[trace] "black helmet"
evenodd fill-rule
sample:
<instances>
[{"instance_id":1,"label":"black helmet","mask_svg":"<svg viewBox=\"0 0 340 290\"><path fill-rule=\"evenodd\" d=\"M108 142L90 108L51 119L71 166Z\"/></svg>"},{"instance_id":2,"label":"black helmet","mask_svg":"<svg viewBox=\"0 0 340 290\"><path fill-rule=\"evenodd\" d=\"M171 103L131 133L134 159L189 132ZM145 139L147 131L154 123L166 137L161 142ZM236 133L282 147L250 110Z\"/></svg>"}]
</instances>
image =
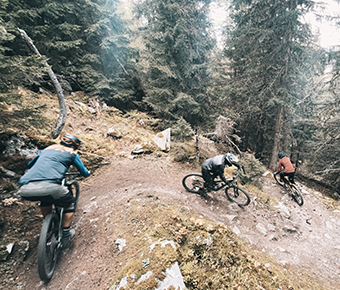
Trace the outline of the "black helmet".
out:
<instances>
[{"instance_id":1,"label":"black helmet","mask_svg":"<svg viewBox=\"0 0 340 290\"><path fill-rule=\"evenodd\" d=\"M61 141L60 144L69 147L73 147L74 149L78 149L77 148L84 143L75 136L69 135L63 135L65 136L61 137Z\"/></svg>"},{"instance_id":2,"label":"black helmet","mask_svg":"<svg viewBox=\"0 0 340 290\"><path fill-rule=\"evenodd\" d=\"M225 156L226 161L228 162L230 166L233 164L238 162L239 160L235 155L231 153L227 153Z\"/></svg>"},{"instance_id":3,"label":"black helmet","mask_svg":"<svg viewBox=\"0 0 340 290\"><path fill-rule=\"evenodd\" d=\"M285 157L285 153L284 152L280 152L278 155L279 158L281 159L281 158Z\"/></svg>"}]
</instances>

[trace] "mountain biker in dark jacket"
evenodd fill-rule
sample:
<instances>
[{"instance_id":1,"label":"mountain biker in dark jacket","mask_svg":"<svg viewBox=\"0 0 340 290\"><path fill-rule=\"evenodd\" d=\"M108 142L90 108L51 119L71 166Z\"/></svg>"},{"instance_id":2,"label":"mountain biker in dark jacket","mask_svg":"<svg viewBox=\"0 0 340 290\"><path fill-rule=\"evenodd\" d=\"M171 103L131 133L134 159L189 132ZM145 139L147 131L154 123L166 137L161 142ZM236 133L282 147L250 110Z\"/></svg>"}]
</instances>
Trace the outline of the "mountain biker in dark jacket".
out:
<instances>
[{"instance_id":1,"label":"mountain biker in dark jacket","mask_svg":"<svg viewBox=\"0 0 340 290\"><path fill-rule=\"evenodd\" d=\"M224 170L226 166L230 166L234 165L239 168L241 167L236 163L239 161L237 157L233 154L232 153L228 153L225 155L219 155L211 158L204 161L201 167L203 178L205 182L205 183L204 187L209 191L213 189L214 185L214 178L218 176L220 177L223 182L228 183L224 175Z\"/></svg>"},{"instance_id":2,"label":"mountain biker in dark jacket","mask_svg":"<svg viewBox=\"0 0 340 290\"><path fill-rule=\"evenodd\" d=\"M295 183L294 178L295 173L295 169L290 158L286 156L284 152L280 152L278 155L279 159L280 159L278 167L278 172L276 173L280 173L280 180L283 181L284 181L284 176L287 176L289 179L291 183Z\"/></svg>"},{"instance_id":3,"label":"mountain biker in dark jacket","mask_svg":"<svg viewBox=\"0 0 340 290\"><path fill-rule=\"evenodd\" d=\"M64 207L62 244L65 245L72 239L75 234L75 230L70 228L75 211L74 204L74 197L62 183L65 174L71 165L75 166L83 177L88 177L90 173L85 167L76 151L82 142L77 137L69 135L64 135L61 139L60 144L55 144L48 147L43 150L34 158L28 164L29 170L21 177L19 183L20 189L19 193L22 198L32 201L40 201L41 212L44 218L52 211L52 205Z\"/></svg>"}]
</instances>

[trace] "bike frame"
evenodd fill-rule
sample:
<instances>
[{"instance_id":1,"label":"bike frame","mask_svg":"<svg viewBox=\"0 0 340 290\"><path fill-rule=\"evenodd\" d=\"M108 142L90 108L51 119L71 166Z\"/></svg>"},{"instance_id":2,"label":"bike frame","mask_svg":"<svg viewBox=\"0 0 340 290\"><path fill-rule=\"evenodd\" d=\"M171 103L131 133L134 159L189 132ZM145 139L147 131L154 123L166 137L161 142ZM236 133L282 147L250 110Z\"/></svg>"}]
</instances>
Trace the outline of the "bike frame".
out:
<instances>
[{"instance_id":1,"label":"bike frame","mask_svg":"<svg viewBox=\"0 0 340 290\"><path fill-rule=\"evenodd\" d=\"M279 173L274 174L274 176L275 179L280 186L284 187L287 192L288 190L288 192L298 204L300 206L304 205L303 204L303 198L301 193L296 185L297 184L291 183L291 182L288 176L283 176L283 179L280 178L280 182L277 178L277 175L279 175Z\"/></svg>"},{"instance_id":2,"label":"bike frame","mask_svg":"<svg viewBox=\"0 0 340 290\"><path fill-rule=\"evenodd\" d=\"M59 219L58 236L58 248L62 247L61 246L61 243L63 227L63 220L64 208L62 207L56 207L55 209L55 213L57 214Z\"/></svg>"},{"instance_id":3,"label":"bike frame","mask_svg":"<svg viewBox=\"0 0 340 290\"><path fill-rule=\"evenodd\" d=\"M292 190L292 184L289 179L288 176L284 176L283 179L284 186L285 185L288 187L286 188Z\"/></svg>"},{"instance_id":4,"label":"bike frame","mask_svg":"<svg viewBox=\"0 0 340 290\"><path fill-rule=\"evenodd\" d=\"M238 185L237 179L241 172L241 168L238 168L237 173L232 179L228 180L227 179L228 183L224 183L221 179L222 186L215 190L214 188L214 191L217 191L227 186L229 188L235 185L235 186L239 186ZM213 180L215 181L214 179L216 178L215 176Z\"/></svg>"}]
</instances>

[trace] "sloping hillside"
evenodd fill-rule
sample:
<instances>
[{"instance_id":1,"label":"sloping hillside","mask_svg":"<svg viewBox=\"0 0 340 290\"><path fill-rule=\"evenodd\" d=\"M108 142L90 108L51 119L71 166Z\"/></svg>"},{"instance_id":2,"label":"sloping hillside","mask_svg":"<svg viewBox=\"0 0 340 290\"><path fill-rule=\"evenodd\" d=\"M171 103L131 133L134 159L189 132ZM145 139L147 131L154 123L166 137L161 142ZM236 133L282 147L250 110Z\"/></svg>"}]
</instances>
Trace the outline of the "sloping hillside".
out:
<instances>
[{"instance_id":1,"label":"sloping hillside","mask_svg":"<svg viewBox=\"0 0 340 290\"><path fill-rule=\"evenodd\" d=\"M89 112L87 107L68 99L70 115L64 131L82 137L86 146L81 153L88 166L97 168L89 178L81 181L81 197L74 224L77 232L69 247L62 252L54 277L48 285L43 285L38 278L36 259L36 246L41 224L41 217L36 204L11 200L10 194L15 195L15 178L1 190L1 231L0 244L4 247L13 242L13 251L1 264L2 289L117 289L123 279L130 276L124 289L156 289L158 281L164 281L166 269L177 262L187 289L338 289L340 284L338 263L340 215L337 203L325 197L318 191L299 185L303 191L305 203L301 208L277 187L270 175L261 178L262 190L250 185L245 186L253 201L247 208L241 208L229 202L222 191L210 194L206 198L186 192L181 184L183 176L192 171L199 171L199 166L186 162L174 162L174 155L179 153L180 144L174 146L169 153L157 152L128 157L134 146L150 139L156 134L146 123L153 124L154 120L138 113L123 114L111 108L99 117ZM106 133L111 127L122 133L120 138L107 137ZM5 168L14 172L15 167L8 158L1 161ZM133 282L151 271L151 276L136 286ZM52 142L45 138L38 138L43 132L32 128L35 138ZM169 242L163 247L156 243L170 240L175 246L175 251ZM18 154L14 154L12 160L19 159ZM154 244L156 253L149 250ZM52 100L49 105L52 110Z\"/></svg>"}]
</instances>

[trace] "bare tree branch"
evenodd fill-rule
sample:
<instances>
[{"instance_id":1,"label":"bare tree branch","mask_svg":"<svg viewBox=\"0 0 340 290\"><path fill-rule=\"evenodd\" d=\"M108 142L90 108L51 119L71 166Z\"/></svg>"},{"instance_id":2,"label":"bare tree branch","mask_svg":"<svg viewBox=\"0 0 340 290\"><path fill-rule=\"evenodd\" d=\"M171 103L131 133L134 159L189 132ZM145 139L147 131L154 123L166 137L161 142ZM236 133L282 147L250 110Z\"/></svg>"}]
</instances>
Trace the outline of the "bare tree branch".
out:
<instances>
[{"instance_id":1,"label":"bare tree branch","mask_svg":"<svg viewBox=\"0 0 340 290\"><path fill-rule=\"evenodd\" d=\"M51 138L56 139L59 135L63 128L66 122L67 114L67 110L64 97L62 88L57 78L52 70L46 61L45 62L44 60L43 65L48 68L47 71L56 89L59 103L60 113L56 124L54 128L51 133ZM24 30L17 28L20 33L22 37L32 51L41 58L42 57L40 53L33 43L33 42L29 36L28 36Z\"/></svg>"}]
</instances>

